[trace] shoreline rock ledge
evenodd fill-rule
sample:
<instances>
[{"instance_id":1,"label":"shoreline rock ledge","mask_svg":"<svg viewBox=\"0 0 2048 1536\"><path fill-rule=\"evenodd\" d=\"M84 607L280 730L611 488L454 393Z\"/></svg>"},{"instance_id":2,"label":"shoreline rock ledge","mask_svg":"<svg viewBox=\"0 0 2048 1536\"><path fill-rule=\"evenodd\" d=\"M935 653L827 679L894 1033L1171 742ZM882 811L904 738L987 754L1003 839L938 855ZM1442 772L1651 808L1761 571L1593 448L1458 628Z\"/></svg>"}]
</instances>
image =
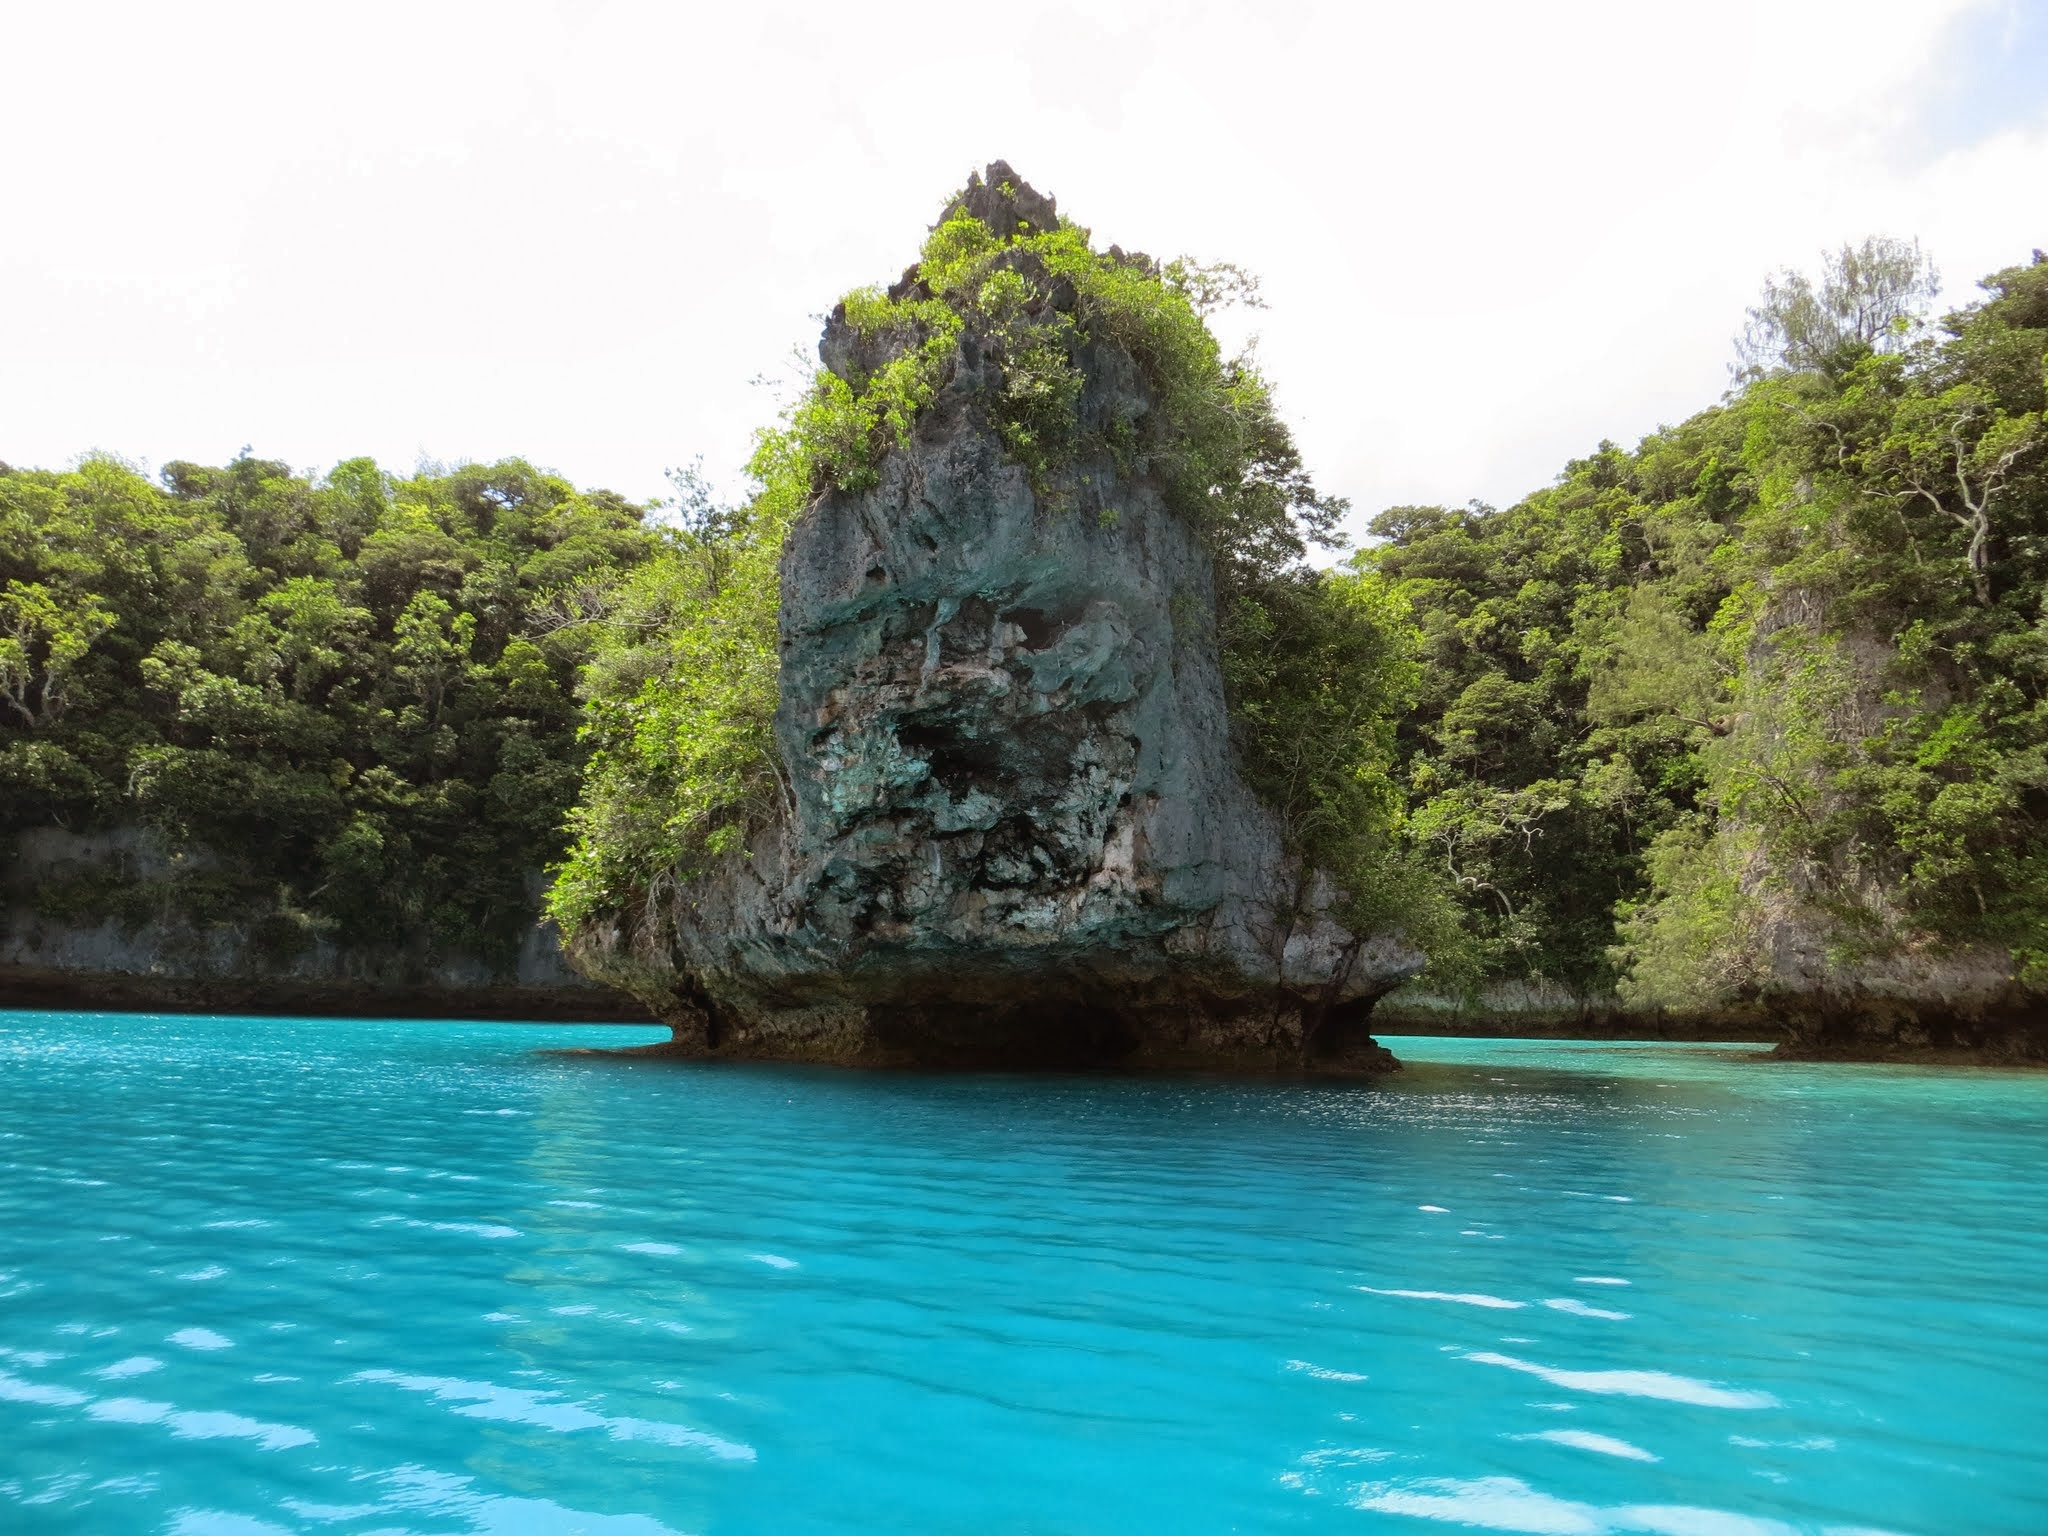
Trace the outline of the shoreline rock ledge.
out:
<instances>
[{"instance_id":1,"label":"shoreline rock ledge","mask_svg":"<svg viewBox=\"0 0 2048 1536\"><path fill-rule=\"evenodd\" d=\"M1279 824L1235 773L1216 637L1214 562L1200 535L1107 454L1063 466L1037 482L1007 454L983 406L1004 381L969 322L908 442L884 455L872 490L822 493L793 524L781 554L779 751L784 792L781 813L704 873L635 908L590 922L569 950L573 965L641 997L675 1033L663 1052L840 1061L1390 1069L1398 1064L1367 1033L1372 1003L1422 966L1421 956L1395 936L1352 934L1334 916L1343 893L1284 846ZM1082 425L1152 408L1145 376L1121 346L1097 336L1080 345ZM1020 216L1050 228L1055 210L998 163L965 194L968 209L1002 234ZM841 307L830 318L819 349L827 368L849 377L877 364Z\"/></svg>"}]
</instances>

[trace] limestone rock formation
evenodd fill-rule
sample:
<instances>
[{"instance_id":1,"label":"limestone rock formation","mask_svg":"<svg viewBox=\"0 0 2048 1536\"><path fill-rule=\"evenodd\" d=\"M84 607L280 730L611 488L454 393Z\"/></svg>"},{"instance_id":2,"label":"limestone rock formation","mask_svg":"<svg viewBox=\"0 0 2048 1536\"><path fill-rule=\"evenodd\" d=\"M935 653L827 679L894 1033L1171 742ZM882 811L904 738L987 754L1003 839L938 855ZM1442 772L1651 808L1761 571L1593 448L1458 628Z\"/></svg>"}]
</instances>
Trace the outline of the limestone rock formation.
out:
<instances>
[{"instance_id":1,"label":"limestone rock formation","mask_svg":"<svg viewBox=\"0 0 2048 1536\"><path fill-rule=\"evenodd\" d=\"M983 406L1002 377L970 324L908 446L885 455L872 490L824 493L791 529L781 561L779 746L786 799L779 821L650 912L624 915L578 941L572 959L650 1000L686 1049L841 1060L1131 1060L1149 1063L1392 1063L1363 1030L1374 999L1421 967L1420 956L1394 938L1350 933L1332 913L1343 893L1285 849L1278 824L1234 772L1217 649L1212 558L1198 533L1106 454L1066 465L1039 484L1008 455ZM1081 424L1151 409L1147 381L1126 351L1098 338L1082 348ZM1022 187L1009 199L986 190L1009 176L999 165L968 196L984 221L1053 219L1051 202ZM829 321L819 352L836 373L874 365L841 310ZM1038 303L1071 303L1057 288Z\"/></svg>"},{"instance_id":2,"label":"limestone rock formation","mask_svg":"<svg viewBox=\"0 0 2048 1536\"><path fill-rule=\"evenodd\" d=\"M489 958L473 952L433 952L422 934L409 943L340 943L324 935L307 942L246 922L202 921L173 899L174 880L218 868L214 850L192 843L174 851L146 827L131 825L82 834L53 826L25 830L0 860L0 1002L6 1006L174 1011L631 1021L637 1014L630 1000L574 972L564 963L553 924L532 926L515 955ZM46 891L65 888L145 894L122 910L51 910ZM527 877L537 903L544 878L537 869Z\"/></svg>"}]
</instances>

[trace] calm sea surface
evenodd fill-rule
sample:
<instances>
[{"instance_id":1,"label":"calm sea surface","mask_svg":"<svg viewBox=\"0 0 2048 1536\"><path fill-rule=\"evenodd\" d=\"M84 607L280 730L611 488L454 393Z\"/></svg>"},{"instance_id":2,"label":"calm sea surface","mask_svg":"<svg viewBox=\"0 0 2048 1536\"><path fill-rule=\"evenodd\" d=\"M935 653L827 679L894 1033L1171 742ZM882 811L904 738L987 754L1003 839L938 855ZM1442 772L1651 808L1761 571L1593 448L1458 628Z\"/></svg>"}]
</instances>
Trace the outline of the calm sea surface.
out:
<instances>
[{"instance_id":1,"label":"calm sea surface","mask_svg":"<svg viewBox=\"0 0 2048 1536\"><path fill-rule=\"evenodd\" d=\"M633 1044L659 1032L503 1025L0 1013L0 1531L270 1536L274 1533L714 1533L1643 1532L1674 1536L2048 1532L2048 1074L1774 1064L1748 1048L1394 1040L1410 1069L1385 1085L898 1074L623 1061L545 1054L563 1044Z\"/></svg>"}]
</instances>

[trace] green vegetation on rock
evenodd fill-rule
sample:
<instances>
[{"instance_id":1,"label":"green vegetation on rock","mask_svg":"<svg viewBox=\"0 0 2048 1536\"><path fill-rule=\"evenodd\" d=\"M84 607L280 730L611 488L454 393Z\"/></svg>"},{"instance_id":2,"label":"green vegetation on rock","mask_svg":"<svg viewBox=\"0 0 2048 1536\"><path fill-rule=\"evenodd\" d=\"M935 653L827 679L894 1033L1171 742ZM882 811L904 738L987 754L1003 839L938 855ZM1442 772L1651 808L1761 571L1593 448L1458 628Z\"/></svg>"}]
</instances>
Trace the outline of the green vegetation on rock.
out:
<instances>
[{"instance_id":1,"label":"green vegetation on rock","mask_svg":"<svg viewBox=\"0 0 2048 1536\"><path fill-rule=\"evenodd\" d=\"M0 840L49 825L84 834L147 827L171 860L160 878L101 868L52 875L31 897L48 915L83 924L161 918L232 927L282 957L317 939L508 962L536 915L530 877L561 855L563 816L581 769L574 681L587 649L586 630L562 623L564 602L645 559L657 542L637 508L606 492L583 493L518 461L397 477L356 459L315 482L275 463L246 456L221 469L174 462L154 481L112 458L90 458L66 472L0 470Z\"/></svg>"},{"instance_id":2,"label":"green vegetation on rock","mask_svg":"<svg viewBox=\"0 0 2048 1536\"><path fill-rule=\"evenodd\" d=\"M1873 241L1831 260L1821 281L1777 280L1750 321L1745 382L1721 404L1624 452L1609 444L1567 467L1558 483L1507 509L1395 508L1372 525L1385 541L1358 558L1409 603L1423 636L1422 704L1400 727L1413 848L1428 851L1460 895L1467 951L1483 979L1545 979L1588 998L1615 992L1632 1005L1701 1008L1769 990L1772 934L1810 937L1827 969L1967 953L2008 955L2014 979L2037 986L2048 972L2048 272L2042 259L1986 279L1986 298L1927 329L1911 315L1932 284L1915 248Z\"/></svg>"},{"instance_id":3,"label":"green vegetation on rock","mask_svg":"<svg viewBox=\"0 0 2048 1536\"><path fill-rule=\"evenodd\" d=\"M1318 572L1306 560L1311 546L1332 544L1346 504L1317 491L1251 359L1226 357L1204 317L1218 303L1257 295L1237 270L1103 250L1028 188L973 183L928 234L918 263L891 289L857 289L841 302L821 367L782 425L760 437L754 498L732 512L702 505L689 530L614 595L587 679L593 759L574 821L578 839L556 882L550 908L566 929L656 896L742 841L774 811L781 769L775 745L777 556L793 517L818 494L872 490L891 451L904 448L936 398L964 369L994 373L976 400L1009 456L1028 473L1048 515L1077 515L1060 493L1061 473L1082 461L1109 461L1120 481L1146 481L1203 535L1214 559L1217 625L1239 754L1246 780L1279 812L1290 839L1350 889L1361 924L1396 909L1455 918L1399 845L1393 725L1418 683L1405 613L1380 576L1367 571ZM1135 371L1134 383L1093 414L1082 409L1090 349Z\"/></svg>"},{"instance_id":4,"label":"green vegetation on rock","mask_svg":"<svg viewBox=\"0 0 2048 1536\"><path fill-rule=\"evenodd\" d=\"M1511 508L1394 507L1372 520L1373 544L1333 571L1315 567L1348 508L1316 489L1256 367L1222 352L1207 318L1218 303L1258 301L1242 272L1103 249L1028 188L974 183L952 202L899 282L846 295L804 396L756 443L751 497L724 507L687 474L674 525L516 462L399 477L354 460L315 480L248 456L217 470L176 462L154 481L107 457L61 472L0 470L0 834L146 828L170 858L167 875L103 869L46 880L33 898L53 918L232 925L280 955L319 939L508 958L535 913L531 871L554 870L547 910L570 931L664 897L772 825L791 795L777 745L779 560L789 528L821 495L871 492L951 388L1034 488L1038 516L1117 519L1098 482L1144 486L1203 536L1216 603L1176 597L1176 642L1217 645L1239 771L1306 859L1349 893L1341 914L1357 934L1401 931L1431 955L1430 989L1465 996L1488 982L1541 982L1590 1003L1699 1009L1770 993L1796 950L1824 969L1962 958L2028 988L2048 984L2048 260L1995 273L1982 300L1930 326L1916 315L1935 287L1918 247L1876 240L1769 283L1738 347L1744 366L1723 402L1626 450L1607 442Z\"/></svg>"},{"instance_id":5,"label":"green vegetation on rock","mask_svg":"<svg viewBox=\"0 0 2048 1536\"><path fill-rule=\"evenodd\" d=\"M692 483L681 528L645 564L581 609L579 626L592 652L583 680L588 761L580 796L568 814L573 841L550 889L547 911L571 934L596 914L636 901L653 901L674 882L688 879L773 811L782 781L772 725L778 697L777 562L787 527L811 497L813 450L799 429L762 433L751 465L757 491L740 509L720 509Z\"/></svg>"}]
</instances>

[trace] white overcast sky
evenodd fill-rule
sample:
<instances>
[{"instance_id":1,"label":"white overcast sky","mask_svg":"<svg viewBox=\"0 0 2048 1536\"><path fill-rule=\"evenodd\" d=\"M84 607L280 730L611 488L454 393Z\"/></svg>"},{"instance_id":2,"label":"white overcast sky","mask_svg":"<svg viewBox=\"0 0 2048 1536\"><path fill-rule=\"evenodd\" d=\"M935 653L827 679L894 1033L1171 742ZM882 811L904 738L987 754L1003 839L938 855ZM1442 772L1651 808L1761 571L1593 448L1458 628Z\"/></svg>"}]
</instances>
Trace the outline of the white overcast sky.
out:
<instances>
[{"instance_id":1,"label":"white overcast sky","mask_svg":"<svg viewBox=\"0 0 2048 1536\"><path fill-rule=\"evenodd\" d=\"M1263 275L1271 309L1254 317L1264 361L1319 477L1366 515L1390 503L1514 500L1605 437L1626 442L1712 402L1725 387L1730 338L1765 272L1869 231L1920 236L1960 301L1978 276L2048 244L2048 0L1715 0L1711 3L1159 3L600 3L68 4L9 6L0 112L0 461L56 468L98 449L145 463L227 460L243 447L316 470L367 452L393 468L514 455L642 499L665 492L664 469L696 458L731 486L776 392L839 292L899 272L944 198L978 164L1002 156L1107 245L1238 261Z\"/></svg>"}]
</instances>

